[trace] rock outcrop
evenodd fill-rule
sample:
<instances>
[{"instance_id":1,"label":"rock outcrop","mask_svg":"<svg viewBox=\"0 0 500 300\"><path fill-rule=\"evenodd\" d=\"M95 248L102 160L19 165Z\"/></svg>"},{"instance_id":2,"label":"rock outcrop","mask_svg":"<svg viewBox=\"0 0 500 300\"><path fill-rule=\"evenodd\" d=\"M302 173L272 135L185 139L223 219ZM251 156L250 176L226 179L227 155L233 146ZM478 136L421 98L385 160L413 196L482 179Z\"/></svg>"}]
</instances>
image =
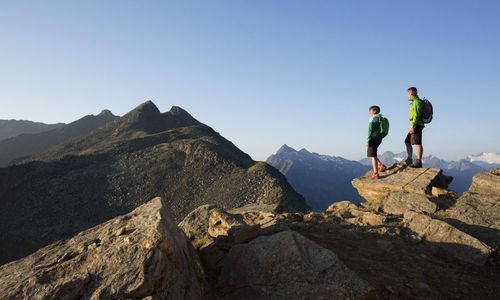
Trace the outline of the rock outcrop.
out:
<instances>
[{"instance_id":1,"label":"rock outcrop","mask_svg":"<svg viewBox=\"0 0 500 300\"><path fill-rule=\"evenodd\" d=\"M362 299L368 295L371 289L369 284L344 265L333 252L318 245L299 234L292 231L285 231L269 236L263 236L256 239L247 244L240 244L232 247L222 261L222 269L218 284L223 294L222 299Z\"/></svg>"},{"instance_id":2,"label":"rock outcrop","mask_svg":"<svg viewBox=\"0 0 500 300\"><path fill-rule=\"evenodd\" d=\"M371 203L379 203L387 198L391 193L398 192L404 192L412 194L428 195L432 195L432 187L442 188L446 189L452 178L448 176L443 175L442 171L438 169L428 168L419 168L421 169L408 168L401 165L394 165L381 174L381 180L371 180L370 177L373 171L368 171L364 176L357 178L352 181L352 185L357 189L359 194L367 201Z\"/></svg>"},{"instance_id":3,"label":"rock outcrop","mask_svg":"<svg viewBox=\"0 0 500 300\"><path fill-rule=\"evenodd\" d=\"M44 248L27 257L0 267L0 294L2 299L209 299L210 295L201 265L194 249L183 233L176 225L164 202L158 197L127 214L85 231L66 241L60 241Z\"/></svg>"},{"instance_id":4,"label":"rock outcrop","mask_svg":"<svg viewBox=\"0 0 500 300\"><path fill-rule=\"evenodd\" d=\"M493 250L477 239L459 230L445 222L435 219L423 214L411 211L407 211L404 215L404 220L409 228L425 239L426 242L431 242L437 248L442 249L456 258L460 260L481 266L484 265L492 251Z\"/></svg>"},{"instance_id":5,"label":"rock outcrop","mask_svg":"<svg viewBox=\"0 0 500 300\"><path fill-rule=\"evenodd\" d=\"M500 270L490 263L489 248L473 237L436 218L433 213L407 211L404 217L373 210L368 206L357 206L348 202L332 203L327 212L291 213L276 213L260 210L259 206L250 205L227 211L211 205L205 205L190 213L180 225L196 246L210 286L215 288L216 297L223 299L336 299L362 298L367 299L407 299L478 298L490 298L500 291L496 280ZM237 234L243 229L259 228L241 239L229 238L233 233Z\"/></svg>"},{"instance_id":6,"label":"rock outcrop","mask_svg":"<svg viewBox=\"0 0 500 300\"><path fill-rule=\"evenodd\" d=\"M373 180L369 178L370 171L365 176L353 180L353 184L368 201L362 205L367 209L372 210L377 214L403 216L402 222L412 233L435 249L452 256L459 260L478 265L484 265L493 252L493 248L460 225L460 220L465 223L465 218L470 217L468 221L477 226L495 218L500 208L494 199L496 192L494 187L497 176L493 174L480 174L476 176L472 185L471 191L462 197L455 203L456 194L446 188L452 179L443 174L441 170L428 168L416 169L396 165L383 172L380 180ZM362 218L350 219L356 224L362 223L370 225L382 224L385 220L371 216L364 212L365 223ZM349 208L349 215L355 213L357 209ZM483 205L481 210L479 203Z\"/></svg>"},{"instance_id":7,"label":"rock outcrop","mask_svg":"<svg viewBox=\"0 0 500 300\"><path fill-rule=\"evenodd\" d=\"M500 176L497 171L493 170L490 172L483 172L474 176L470 189L459 198L454 205L440 214L448 222L454 226L478 238L482 241L493 247L500 247Z\"/></svg>"}]
</instances>

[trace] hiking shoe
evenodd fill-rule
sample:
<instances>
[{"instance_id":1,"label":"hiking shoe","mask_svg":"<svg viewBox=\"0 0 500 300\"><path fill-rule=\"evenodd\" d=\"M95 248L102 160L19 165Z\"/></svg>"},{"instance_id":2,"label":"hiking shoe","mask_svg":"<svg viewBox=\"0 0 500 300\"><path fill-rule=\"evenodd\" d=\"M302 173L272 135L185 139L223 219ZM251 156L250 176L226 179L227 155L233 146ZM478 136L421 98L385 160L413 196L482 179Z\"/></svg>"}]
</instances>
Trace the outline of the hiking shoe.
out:
<instances>
[{"instance_id":1,"label":"hiking shoe","mask_svg":"<svg viewBox=\"0 0 500 300\"><path fill-rule=\"evenodd\" d=\"M421 160L417 160L409 167L416 168L422 168L422 164Z\"/></svg>"},{"instance_id":2,"label":"hiking shoe","mask_svg":"<svg viewBox=\"0 0 500 300\"><path fill-rule=\"evenodd\" d=\"M379 174L378 173L374 173L370 178L375 180L380 179Z\"/></svg>"},{"instance_id":3,"label":"hiking shoe","mask_svg":"<svg viewBox=\"0 0 500 300\"><path fill-rule=\"evenodd\" d=\"M403 165L409 166L412 165L413 161L411 158L407 158L404 162L403 160Z\"/></svg>"},{"instance_id":4,"label":"hiking shoe","mask_svg":"<svg viewBox=\"0 0 500 300\"><path fill-rule=\"evenodd\" d=\"M378 166L378 168L380 172L384 172L386 170L386 166L383 164L379 163Z\"/></svg>"}]
</instances>

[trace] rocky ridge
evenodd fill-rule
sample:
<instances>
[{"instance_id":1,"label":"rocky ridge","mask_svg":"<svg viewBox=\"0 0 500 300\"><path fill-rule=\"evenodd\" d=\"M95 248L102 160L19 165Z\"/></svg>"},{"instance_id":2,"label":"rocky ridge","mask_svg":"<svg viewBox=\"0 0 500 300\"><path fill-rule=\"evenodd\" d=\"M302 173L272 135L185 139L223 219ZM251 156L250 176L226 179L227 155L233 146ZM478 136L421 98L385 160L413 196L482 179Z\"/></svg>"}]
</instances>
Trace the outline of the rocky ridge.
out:
<instances>
[{"instance_id":1,"label":"rocky ridge","mask_svg":"<svg viewBox=\"0 0 500 300\"><path fill-rule=\"evenodd\" d=\"M112 114L108 109L97 115L88 115L68 124L63 124L56 126L50 130L44 130L40 132L35 132L22 134L0 141L0 167L5 167L26 160L28 157L39 154L57 145L88 134L97 129L119 118L119 117Z\"/></svg>"},{"instance_id":2,"label":"rocky ridge","mask_svg":"<svg viewBox=\"0 0 500 300\"><path fill-rule=\"evenodd\" d=\"M334 203L324 212L271 212L258 205L252 204L233 209L226 209L214 204L203 205L190 212L178 225L186 236L178 236L178 227L158 224L172 218L151 219L153 209L145 208L158 206L159 200L149 202L127 216L118 218L78 235L69 241L56 243L28 257L0 268L0 287L15 286L29 296L43 286L44 294L51 295L67 290L65 283L70 278L78 278L80 270L89 271L90 285L89 295L108 295L110 285L115 295L130 295L122 291L148 291L140 294L155 299L157 295L173 295L168 299L197 299L201 291L204 299L443 299L455 298L472 299L492 299L499 293L498 279L500 268L497 252L480 238L459 229L446 219L440 217L441 213L453 210L458 201L455 194L445 188L450 179L437 170L410 170L395 166L380 181L358 179L356 185L361 190L376 186L381 199L368 193L370 200L358 206L346 201ZM171 257L154 260L155 270L165 270L154 274L168 274L172 271L184 270L188 274L176 277L178 285L165 285L159 275L153 280L130 280L129 276L110 277L109 281L96 279L91 275L101 269L95 265L107 266L121 274L120 264L108 264L138 251L140 259L132 264L130 269L150 270L150 268L135 268L139 265L148 266L150 261L140 258L148 251L163 253L164 249L182 249L187 270L168 267ZM470 193L496 195L496 191L489 188L496 185L500 179L497 171L487 174L479 174ZM154 239L148 232L159 232L149 226L166 229L161 234L176 236L175 242L166 242L171 246L144 247L140 245L159 245L164 238ZM60 270L65 265L66 273L51 277L43 272L27 275L41 263L41 270ZM174 286L187 287L186 280L192 285L192 294L189 298L175 293ZM95 256L85 255L83 251L96 251L100 248L110 255L105 259L96 261ZM409 178L412 183L411 189L395 188L397 182L404 182ZM7 275L15 269L23 270L15 274L17 281ZM381 185L395 189L383 194ZM48 284L45 278L56 278L53 284ZM70 294L66 299L77 299Z\"/></svg>"}]
</instances>

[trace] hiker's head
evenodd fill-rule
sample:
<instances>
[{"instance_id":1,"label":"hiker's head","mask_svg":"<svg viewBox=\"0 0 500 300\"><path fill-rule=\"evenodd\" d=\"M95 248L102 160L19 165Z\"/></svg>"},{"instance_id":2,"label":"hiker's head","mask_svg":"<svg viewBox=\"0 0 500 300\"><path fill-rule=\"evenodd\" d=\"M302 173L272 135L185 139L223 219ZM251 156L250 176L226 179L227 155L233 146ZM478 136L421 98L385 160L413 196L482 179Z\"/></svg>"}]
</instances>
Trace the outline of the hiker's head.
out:
<instances>
[{"instance_id":1,"label":"hiker's head","mask_svg":"<svg viewBox=\"0 0 500 300\"><path fill-rule=\"evenodd\" d=\"M415 96L418 96L418 91L416 87L411 87L407 89L408 98L410 99Z\"/></svg>"},{"instance_id":2,"label":"hiker's head","mask_svg":"<svg viewBox=\"0 0 500 300\"><path fill-rule=\"evenodd\" d=\"M380 107L378 106L374 105L370 107L369 110L370 115L372 116L380 113Z\"/></svg>"}]
</instances>

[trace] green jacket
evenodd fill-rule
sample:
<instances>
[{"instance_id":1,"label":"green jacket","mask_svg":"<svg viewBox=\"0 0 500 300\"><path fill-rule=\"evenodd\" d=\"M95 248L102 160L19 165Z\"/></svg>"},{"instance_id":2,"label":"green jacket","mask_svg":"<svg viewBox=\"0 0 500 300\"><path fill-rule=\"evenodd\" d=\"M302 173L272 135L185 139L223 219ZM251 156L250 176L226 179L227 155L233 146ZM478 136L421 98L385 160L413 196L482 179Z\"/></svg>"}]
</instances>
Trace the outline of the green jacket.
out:
<instances>
[{"instance_id":1,"label":"green jacket","mask_svg":"<svg viewBox=\"0 0 500 300\"><path fill-rule=\"evenodd\" d=\"M378 134L380 126L380 123L379 114L377 114L372 117L371 117L369 121L368 132L367 142L369 143L371 139L375 139L378 138Z\"/></svg>"},{"instance_id":2,"label":"green jacket","mask_svg":"<svg viewBox=\"0 0 500 300\"><path fill-rule=\"evenodd\" d=\"M424 105L422 100L416 96L413 96L411 100L410 101L412 102L410 106L410 125L413 129L417 126L425 127L423 120L422 120Z\"/></svg>"}]
</instances>

